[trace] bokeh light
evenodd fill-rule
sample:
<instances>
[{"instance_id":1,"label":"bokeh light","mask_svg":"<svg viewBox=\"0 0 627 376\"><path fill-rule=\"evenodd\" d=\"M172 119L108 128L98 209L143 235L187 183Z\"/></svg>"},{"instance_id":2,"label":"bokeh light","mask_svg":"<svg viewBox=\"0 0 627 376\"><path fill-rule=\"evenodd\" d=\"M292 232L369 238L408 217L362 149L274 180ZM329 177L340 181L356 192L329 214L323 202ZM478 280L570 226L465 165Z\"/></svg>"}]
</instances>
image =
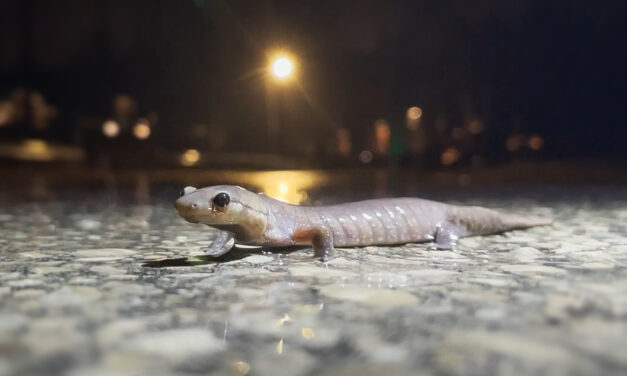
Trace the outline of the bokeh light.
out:
<instances>
[{"instance_id":1,"label":"bokeh light","mask_svg":"<svg viewBox=\"0 0 627 376\"><path fill-rule=\"evenodd\" d=\"M199 151L195 149L187 149L180 157L180 161L181 165L189 167L190 166L192 166L196 164L200 161L201 156Z\"/></svg>"},{"instance_id":2,"label":"bokeh light","mask_svg":"<svg viewBox=\"0 0 627 376\"><path fill-rule=\"evenodd\" d=\"M415 107L411 107L407 110L406 117L406 123L407 127L410 131L414 131L418 129L420 125L420 120L422 116L422 109L414 106Z\"/></svg>"},{"instance_id":3,"label":"bokeh light","mask_svg":"<svg viewBox=\"0 0 627 376\"><path fill-rule=\"evenodd\" d=\"M386 120L380 119L375 122L374 128L375 136L375 149L376 153L380 155L384 155L388 153L390 146L390 139L391 133L390 126Z\"/></svg>"},{"instance_id":4,"label":"bokeh light","mask_svg":"<svg viewBox=\"0 0 627 376\"><path fill-rule=\"evenodd\" d=\"M511 135L506 141L506 146L507 150L511 152L515 152L519 150L523 145L524 141L524 137L522 135L514 134L516 135Z\"/></svg>"},{"instance_id":5,"label":"bokeh light","mask_svg":"<svg viewBox=\"0 0 627 376\"><path fill-rule=\"evenodd\" d=\"M540 150L543 146L544 144L544 140L541 136L536 134L537 135L533 135L529 138L528 143L529 148L535 151L536 151Z\"/></svg>"},{"instance_id":6,"label":"bokeh light","mask_svg":"<svg viewBox=\"0 0 627 376\"><path fill-rule=\"evenodd\" d=\"M0 127L7 125L13 121L14 121L15 113L15 106L12 102L8 101L4 101L0 102Z\"/></svg>"},{"instance_id":7,"label":"bokeh light","mask_svg":"<svg viewBox=\"0 0 627 376\"><path fill-rule=\"evenodd\" d=\"M372 152L368 150L364 150L359 154L359 158L361 162L366 164L369 163L373 160L373 154Z\"/></svg>"},{"instance_id":8,"label":"bokeh light","mask_svg":"<svg viewBox=\"0 0 627 376\"><path fill-rule=\"evenodd\" d=\"M112 138L118 136L118 135L120 131L120 127L118 123L116 121L112 120L108 120L103 123L102 128L102 133L107 137Z\"/></svg>"},{"instance_id":9,"label":"bokeh light","mask_svg":"<svg viewBox=\"0 0 627 376\"><path fill-rule=\"evenodd\" d=\"M459 151L455 148L451 147L452 148L447 148L443 151L441 155L440 160L443 165L451 165L458 161L460 155Z\"/></svg>"},{"instance_id":10,"label":"bokeh light","mask_svg":"<svg viewBox=\"0 0 627 376\"><path fill-rule=\"evenodd\" d=\"M483 130L483 125L480 121L476 120L472 120L468 125L468 130L471 134L475 135L481 133Z\"/></svg>"},{"instance_id":11,"label":"bokeh light","mask_svg":"<svg viewBox=\"0 0 627 376\"><path fill-rule=\"evenodd\" d=\"M150 126L148 121L143 119L140 119L135 125L133 129L133 133L135 137L141 140L142 140L146 139L150 137L151 131Z\"/></svg>"},{"instance_id":12,"label":"bokeh light","mask_svg":"<svg viewBox=\"0 0 627 376\"><path fill-rule=\"evenodd\" d=\"M351 153L352 147L351 139L349 130L345 128L340 128L336 130L337 143L337 147L339 155L343 156L347 156Z\"/></svg>"},{"instance_id":13,"label":"bokeh light","mask_svg":"<svg viewBox=\"0 0 627 376\"><path fill-rule=\"evenodd\" d=\"M410 107L407 111L407 118L410 120L416 120L420 119L422 115L422 111L420 107L417 107L413 106L415 107Z\"/></svg>"}]
</instances>

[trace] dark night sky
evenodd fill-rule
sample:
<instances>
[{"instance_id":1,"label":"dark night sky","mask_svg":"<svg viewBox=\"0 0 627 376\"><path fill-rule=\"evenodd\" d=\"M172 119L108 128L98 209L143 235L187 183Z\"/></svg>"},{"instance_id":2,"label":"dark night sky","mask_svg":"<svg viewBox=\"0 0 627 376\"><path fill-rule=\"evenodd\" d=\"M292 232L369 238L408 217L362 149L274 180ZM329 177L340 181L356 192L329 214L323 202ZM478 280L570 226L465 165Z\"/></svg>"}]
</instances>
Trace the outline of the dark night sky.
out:
<instances>
[{"instance_id":1,"label":"dark night sky","mask_svg":"<svg viewBox=\"0 0 627 376\"><path fill-rule=\"evenodd\" d=\"M550 144L549 156L627 155L625 118L626 98L626 3L622 1L416 1L219 1L215 0L105 1L1 0L0 5L0 97L19 85L38 89L62 111L55 132L69 135L81 115L106 117L114 94L124 92L137 97L141 111L157 110L165 134L173 134L196 123L221 124L239 135L241 148L255 144L257 124L265 122L265 86L257 71L265 66L265 52L274 47L285 47L299 56L301 88L285 88L280 98L283 108L282 119L295 133L329 132L341 125L364 139L375 119L384 118L401 125L407 106L418 105L423 108L425 123L444 116L452 125L477 118L486 124L492 141L502 140L509 132L542 133Z\"/></svg>"}]
</instances>

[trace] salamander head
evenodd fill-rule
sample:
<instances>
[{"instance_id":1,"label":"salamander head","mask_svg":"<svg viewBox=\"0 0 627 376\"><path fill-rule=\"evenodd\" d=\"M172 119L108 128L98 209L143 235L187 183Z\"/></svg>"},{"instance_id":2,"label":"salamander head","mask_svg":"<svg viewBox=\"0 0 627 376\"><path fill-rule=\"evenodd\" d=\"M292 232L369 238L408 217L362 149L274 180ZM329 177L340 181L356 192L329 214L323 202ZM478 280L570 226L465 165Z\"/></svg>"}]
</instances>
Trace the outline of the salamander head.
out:
<instances>
[{"instance_id":1,"label":"salamander head","mask_svg":"<svg viewBox=\"0 0 627 376\"><path fill-rule=\"evenodd\" d=\"M175 203L175 207L179 215L188 221L194 223L201 223L216 227L220 227L224 225L245 225L253 219L268 212L265 205L258 195L238 186L224 185L219 185L198 189L191 187L185 187L181 192L180 196Z\"/></svg>"}]
</instances>

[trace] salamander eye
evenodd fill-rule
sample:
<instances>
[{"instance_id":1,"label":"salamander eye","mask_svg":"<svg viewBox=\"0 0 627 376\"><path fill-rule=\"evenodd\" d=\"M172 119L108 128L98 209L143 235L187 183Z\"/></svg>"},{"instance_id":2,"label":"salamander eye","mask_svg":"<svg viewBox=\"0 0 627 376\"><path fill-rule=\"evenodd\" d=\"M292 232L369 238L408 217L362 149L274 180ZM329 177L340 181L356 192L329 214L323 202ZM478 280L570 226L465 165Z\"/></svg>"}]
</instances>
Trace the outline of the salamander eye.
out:
<instances>
[{"instance_id":1,"label":"salamander eye","mask_svg":"<svg viewBox=\"0 0 627 376\"><path fill-rule=\"evenodd\" d=\"M212 203L216 206L222 208L226 207L229 203L230 202L230 198L228 194L223 192L219 193L213 198Z\"/></svg>"}]
</instances>

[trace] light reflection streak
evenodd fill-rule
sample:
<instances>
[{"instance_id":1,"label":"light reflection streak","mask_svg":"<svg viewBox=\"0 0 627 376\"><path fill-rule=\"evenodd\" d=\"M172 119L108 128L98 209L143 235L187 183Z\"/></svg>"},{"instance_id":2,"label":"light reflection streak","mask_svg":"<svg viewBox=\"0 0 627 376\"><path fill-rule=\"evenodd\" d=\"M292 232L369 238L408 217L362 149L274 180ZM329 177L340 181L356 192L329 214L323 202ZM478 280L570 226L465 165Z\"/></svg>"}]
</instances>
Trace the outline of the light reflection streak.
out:
<instances>
[{"instance_id":1,"label":"light reflection streak","mask_svg":"<svg viewBox=\"0 0 627 376\"><path fill-rule=\"evenodd\" d=\"M77 161L82 160L85 154L83 150L77 147L54 144L48 142L40 139L27 139L18 144L12 143L0 143L0 156L3 156L20 160L35 161L43 162L56 160Z\"/></svg>"},{"instance_id":2,"label":"light reflection streak","mask_svg":"<svg viewBox=\"0 0 627 376\"><path fill-rule=\"evenodd\" d=\"M307 190L318 185L324 184L324 178L315 172L311 171L269 171L252 174L247 177L247 181L254 185L259 187L264 194L274 198L288 203L297 204L303 203L308 197Z\"/></svg>"}]
</instances>

